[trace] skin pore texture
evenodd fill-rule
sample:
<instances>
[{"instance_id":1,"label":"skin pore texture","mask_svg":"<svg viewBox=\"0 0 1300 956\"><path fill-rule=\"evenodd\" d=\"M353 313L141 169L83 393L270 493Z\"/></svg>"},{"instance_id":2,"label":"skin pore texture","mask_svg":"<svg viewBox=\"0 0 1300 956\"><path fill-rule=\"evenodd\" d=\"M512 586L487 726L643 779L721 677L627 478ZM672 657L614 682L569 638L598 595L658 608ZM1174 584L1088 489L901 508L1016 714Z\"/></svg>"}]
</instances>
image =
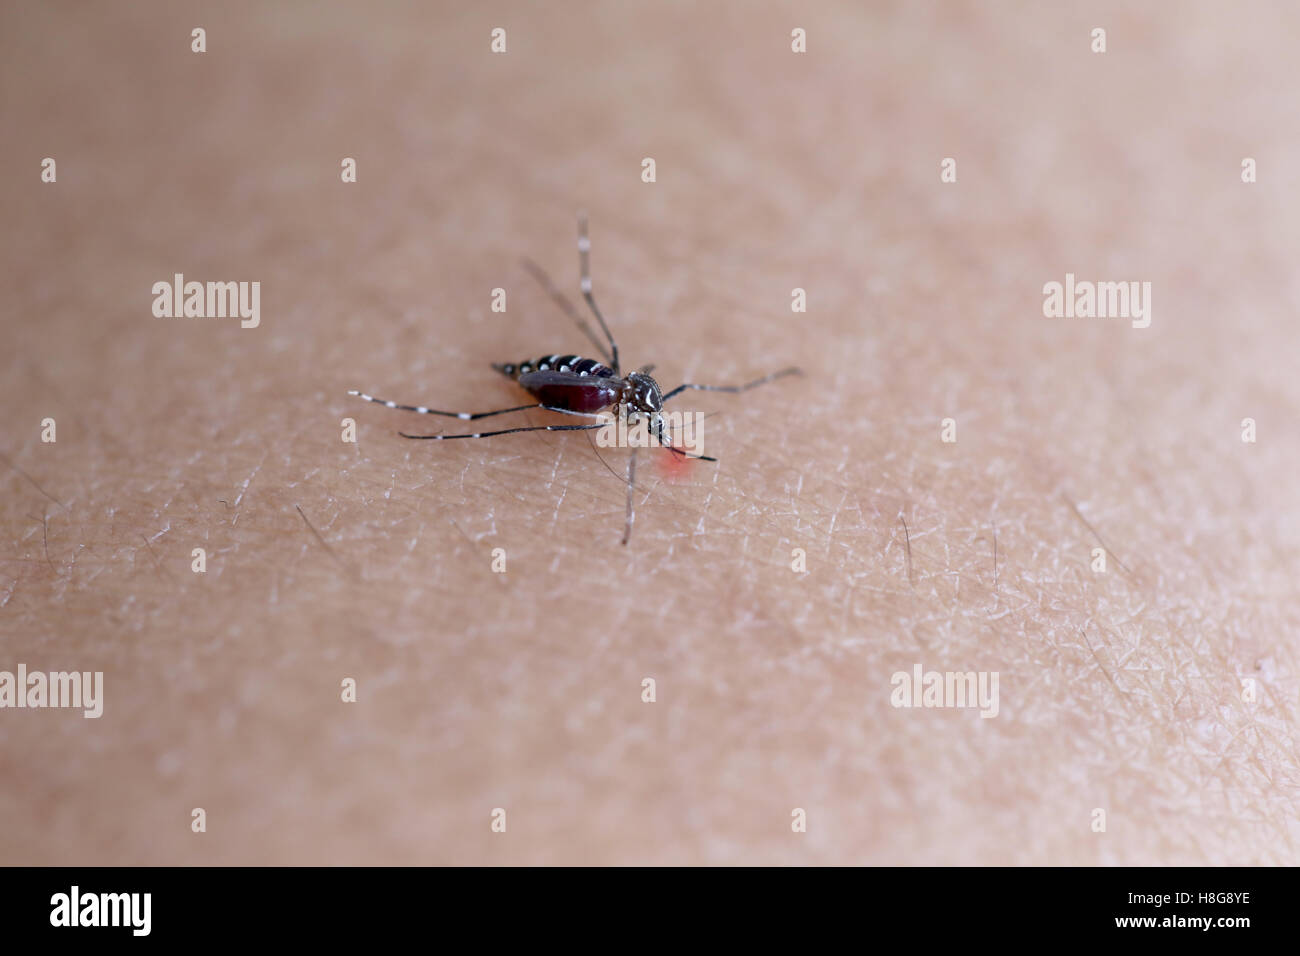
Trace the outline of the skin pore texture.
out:
<instances>
[{"instance_id":1,"label":"skin pore texture","mask_svg":"<svg viewBox=\"0 0 1300 956\"><path fill-rule=\"evenodd\" d=\"M157 3L104 6L9 4L0 15L6 370L0 382L0 669L103 671L104 712L0 709L0 862L31 864L810 863L1297 864L1297 352L1296 11L1282 4L940 5L581 4L226 4L201 10ZM405 441L397 433L477 429L361 403L347 389L446 410L485 411L528 401L492 364L592 348L519 263L531 256L578 305L576 214L590 215L594 289L630 370L654 362L659 383L737 384L791 364L806 372L739 396L687 393L679 408L706 413L704 450L720 461L666 468L662 451L639 456L636 529L622 547L625 449L594 449L587 435L536 433L454 442ZM153 317L151 287L179 273L194 281L260 281L260 320ZM1044 284L1078 280L1151 282L1151 320L1044 317ZM998 711L893 707L891 677L923 670L998 673ZM492 28L507 29L507 53L490 52ZM42 158L57 160L57 183L40 182ZM340 182L343 158L357 159L357 183ZM1242 183L1243 158L1257 160L1258 182ZM530 411L511 424L563 421Z\"/></svg>"}]
</instances>

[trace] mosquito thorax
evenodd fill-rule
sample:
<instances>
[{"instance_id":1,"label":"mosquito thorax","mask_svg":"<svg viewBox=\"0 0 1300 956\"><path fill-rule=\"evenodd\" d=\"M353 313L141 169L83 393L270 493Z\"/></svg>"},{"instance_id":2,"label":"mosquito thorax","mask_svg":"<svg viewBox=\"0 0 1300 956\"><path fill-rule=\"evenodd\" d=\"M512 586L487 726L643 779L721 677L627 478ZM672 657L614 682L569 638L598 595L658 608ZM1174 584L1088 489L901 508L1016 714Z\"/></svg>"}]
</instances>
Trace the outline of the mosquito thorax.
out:
<instances>
[{"instance_id":1,"label":"mosquito thorax","mask_svg":"<svg viewBox=\"0 0 1300 956\"><path fill-rule=\"evenodd\" d=\"M632 372L626 376L623 392L623 402L633 410L646 414L652 418L657 417L663 406L661 389L655 380L649 375L642 372Z\"/></svg>"}]
</instances>

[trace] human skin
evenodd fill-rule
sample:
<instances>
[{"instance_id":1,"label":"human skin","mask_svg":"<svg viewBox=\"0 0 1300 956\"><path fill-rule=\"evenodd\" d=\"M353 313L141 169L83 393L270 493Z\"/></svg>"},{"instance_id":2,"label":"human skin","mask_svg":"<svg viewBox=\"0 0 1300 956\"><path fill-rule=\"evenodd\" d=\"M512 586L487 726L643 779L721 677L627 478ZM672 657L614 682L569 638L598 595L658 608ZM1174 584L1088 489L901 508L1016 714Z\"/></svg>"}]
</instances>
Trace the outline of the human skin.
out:
<instances>
[{"instance_id":1,"label":"human skin","mask_svg":"<svg viewBox=\"0 0 1300 956\"><path fill-rule=\"evenodd\" d=\"M10 4L0 16L6 355L0 452L0 667L104 672L104 712L0 710L0 862L30 864L978 864L1296 864L1297 608L1295 233L1292 13L1279 5L1159 4L1063 11L1032 5L827 5L796 14L745 4L347 6L226 4L196 13L157 3L95 7ZM435 408L482 412L528 398L489 365L591 347L518 264L531 256L577 301L576 212L591 217L595 290L630 369L653 361L660 382L737 383L793 363L806 372L740 396L687 394L682 409L704 411L707 462L677 470L642 452L632 541L622 547L625 450L595 449L583 433L415 443L396 434L477 429L358 403L348 388ZM179 272L196 281L261 281L261 321L154 318L150 286ZM1042 286L1066 276L1152 282L1152 321L1044 317ZM999 713L892 707L892 674L930 670L998 672ZM1107 27L1109 52L1090 52L1093 27ZM507 53L488 51L495 26L507 28ZM207 53L190 52L192 27L207 29ZM1242 158L1258 160L1259 182L1241 182ZM807 30L808 53L790 52L792 28ZM357 159L358 182L340 182L342 158ZM57 183L39 181L44 156L57 159ZM939 182L944 157L957 159L957 183ZM507 289L507 312L491 312L492 289Z\"/></svg>"}]
</instances>

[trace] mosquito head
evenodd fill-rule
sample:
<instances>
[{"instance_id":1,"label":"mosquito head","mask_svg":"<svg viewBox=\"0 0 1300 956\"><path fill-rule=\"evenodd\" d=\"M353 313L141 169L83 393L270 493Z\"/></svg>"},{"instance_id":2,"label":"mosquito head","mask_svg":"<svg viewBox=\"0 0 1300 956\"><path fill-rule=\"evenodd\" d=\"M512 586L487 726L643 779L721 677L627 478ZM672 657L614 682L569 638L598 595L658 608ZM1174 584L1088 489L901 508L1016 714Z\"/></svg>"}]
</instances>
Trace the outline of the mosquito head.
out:
<instances>
[{"instance_id":1,"label":"mosquito head","mask_svg":"<svg viewBox=\"0 0 1300 956\"><path fill-rule=\"evenodd\" d=\"M647 418L647 427L649 434L663 440L664 426L662 414L663 400L660 387L644 368L643 370L628 374L624 381L622 399L630 424L643 417Z\"/></svg>"}]
</instances>

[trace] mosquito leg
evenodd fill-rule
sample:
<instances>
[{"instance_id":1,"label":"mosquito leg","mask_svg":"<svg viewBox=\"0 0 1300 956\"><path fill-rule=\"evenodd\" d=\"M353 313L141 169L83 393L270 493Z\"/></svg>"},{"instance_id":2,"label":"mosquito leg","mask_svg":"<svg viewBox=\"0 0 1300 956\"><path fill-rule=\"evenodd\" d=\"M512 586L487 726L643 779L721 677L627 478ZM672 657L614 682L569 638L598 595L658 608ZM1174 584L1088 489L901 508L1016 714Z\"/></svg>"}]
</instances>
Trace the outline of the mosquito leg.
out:
<instances>
[{"instance_id":1,"label":"mosquito leg","mask_svg":"<svg viewBox=\"0 0 1300 956\"><path fill-rule=\"evenodd\" d=\"M633 446L629 460L627 479L628 489L627 493L625 529L621 543L627 545L631 534L635 518L634 503L636 460L637 449Z\"/></svg>"},{"instance_id":2,"label":"mosquito leg","mask_svg":"<svg viewBox=\"0 0 1300 956\"><path fill-rule=\"evenodd\" d=\"M448 435L416 435L399 432L402 437L410 439L435 440L440 440L478 438L485 438L514 433L542 431L566 431L589 430L607 427L607 422L596 422L596 423L577 425L555 425L519 427L495 431L479 433L468 433Z\"/></svg>"},{"instance_id":3,"label":"mosquito leg","mask_svg":"<svg viewBox=\"0 0 1300 956\"><path fill-rule=\"evenodd\" d=\"M593 344L602 358L613 366L614 360L607 347L598 337L588 322L579 314L574 306L565 295L556 288L548 275L534 262L526 257L521 259L521 263L543 288L548 295L561 309L583 332Z\"/></svg>"},{"instance_id":4,"label":"mosquito leg","mask_svg":"<svg viewBox=\"0 0 1300 956\"><path fill-rule=\"evenodd\" d=\"M561 411L565 410L551 408L545 405L537 403L478 413L440 411L422 406L415 406L399 404L392 401L374 397L356 390L349 390L348 394L373 403L379 404L391 409L415 412L421 414L426 414L457 418L461 420L472 420L519 411L534 409Z\"/></svg>"},{"instance_id":5,"label":"mosquito leg","mask_svg":"<svg viewBox=\"0 0 1300 956\"><path fill-rule=\"evenodd\" d=\"M562 414L592 418L599 418L604 414L600 412L594 413L577 411L543 404L536 407L542 410L549 411Z\"/></svg>"},{"instance_id":6,"label":"mosquito leg","mask_svg":"<svg viewBox=\"0 0 1300 956\"><path fill-rule=\"evenodd\" d=\"M773 373L740 386L718 386L694 384L684 384L679 386L663 396L662 401L666 402L675 396L686 390L700 390L733 393L740 393L780 378L792 375L801 375L802 371L794 366Z\"/></svg>"},{"instance_id":7,"label":"mosquito leg","mask_svg":"<svg viewBox=\"0 0 1300 956\"><path fill-rule=\"evenodd\" d=\"M616 374L620 374L619 355L618 348L601 313L594 300L589 265L590 242L587 229L587 220L585 214L580 214L578 221L579 236L578 243L580 266L580 287L583 295L596 318L609 343L613 369Z\"/></svg>"}]
</instances>

